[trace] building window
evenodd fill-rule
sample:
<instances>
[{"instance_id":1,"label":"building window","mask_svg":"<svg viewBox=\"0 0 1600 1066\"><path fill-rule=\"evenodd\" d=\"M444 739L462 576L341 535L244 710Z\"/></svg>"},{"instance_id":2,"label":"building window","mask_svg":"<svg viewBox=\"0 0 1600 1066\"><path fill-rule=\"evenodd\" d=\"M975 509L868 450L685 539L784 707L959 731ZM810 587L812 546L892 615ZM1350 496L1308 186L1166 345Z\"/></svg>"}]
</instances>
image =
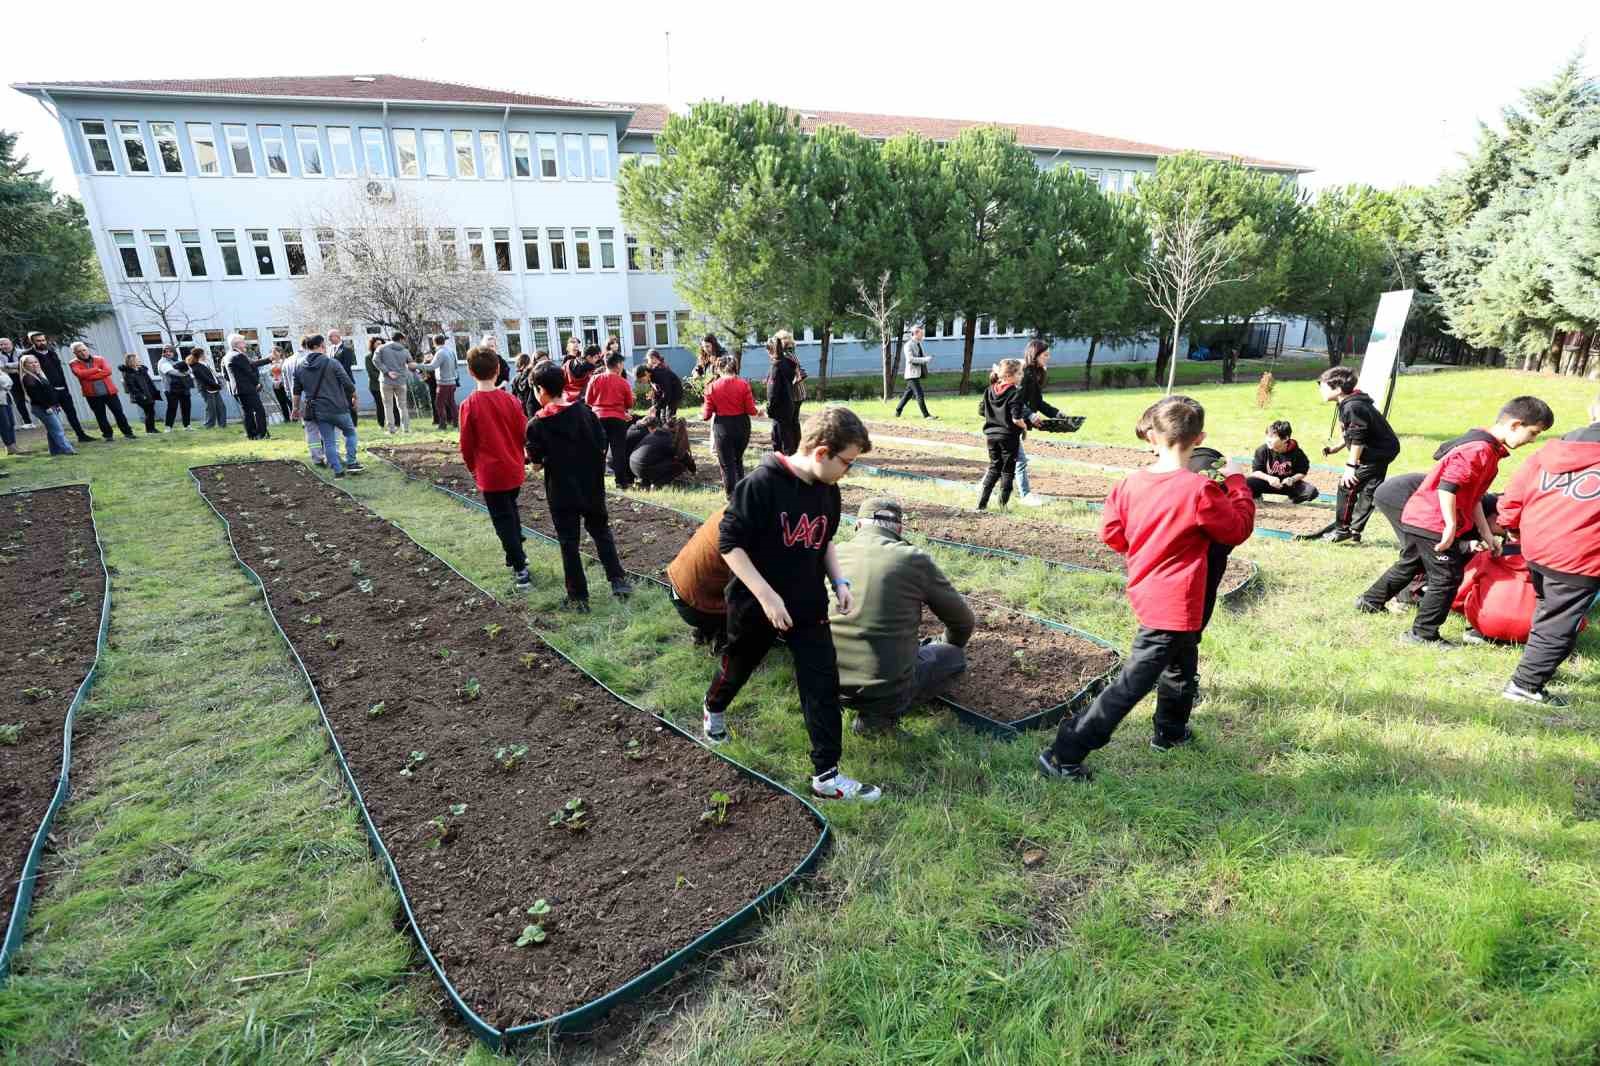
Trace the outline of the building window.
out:
<instances>
[{"instance_id":1,"label":"building window","mask_svg":"<svg viewBox=\"0 0 1600 1066\"><path fill-rule=\"evenodd\" d=\"M130 231L112 231L112 236L119 253L125 277L129 279L142 279L143 273L134 234Z\"/></svg>"},{"instance_id":2,"label":"building window","mask_svg":"<svg viewBox=\"0 0 1600 1066\"><path fill-rule=\"evenodd\" d=\"M388 177L387 154L383 130L375 128L361 128L361 135L363 155L368 176L379 177Z\"/></svg>"},{"instance_id":3,"label":"building window","mask_svg":"<svg viewBox=\"0 0 1600 1066\"><path fill-rule=\"evenodd\" d=\"M266 277L276 276L276 267L270 242L269 230L261 229L254 229L246 231L252 247L259 276Z\"/></svg>"},{"instance_id":4,"label":"building window","mask_svg":"<svg viewBox=\"0 0 1600 1066\"><path fill-rule=\"evenodd\" d=\"M394 129L393 134L395 149L395 162L396 176L402 178L415 178L419 176L419 164L416 131L412 129Z\"/></svg>"},{"instance_id":5,"label":"building window","mask_svg":"<svg viewBox=\"0 0 1600 1066\"><path fill-rule=\"evenodd\" d=\"M609 180L611 176L610 155L610 141L607 135L590 135L588 139L589 149L590 177L595 180Z\"/></svg>"},{"instance_id":6,"label":"building window","mask_svg":"<svg viewBox=\"0 0 1600 1066\"><path fill-rule=\"evenodd\" d=\"M255 174L254 162L247 127L239 124L224 124L223 129L224 137L227 143L234 174L240 176L250 176Z\"/></svg>"},{"instance_id":7,"label":"building window","mask_svg":"<svg viewBox=\"0 0 1600 1066\"><path fill-rule=\"evenodd\" d=\"M556 138L554 134L538 134L540 175L542 179L551 180L558 178L558 172Z\"/></svg>"},{"instance_id":8,"label":"building window","mask_svg":"<svg viewBox=\"0 0 1600 1066\"><path fill-rule=\"evenodd\" d=\"M206 342L214 364L219 366L226 352L224 331L220 329L204 331L203 338ZM177 334L176 338L180 344L192 344L194 340L193 334Z\"/></svg>"},{"instance_id":9,"label":"building window","mask_svg":"<svg viewBox=\"0 0 1600 1066\"><path fill-rule=\"evenodd\" d=\"M246 352L253 356L260 355L259 330L249 327L237 327L234 331L244 339ZM221 338L221 331L208 331L207 336L209 341L211 332L217 332L219 342ZM213 349L213 355L219 357L224 353L217 349ZM287 335L287 327L277 327L281 329Z\"/></svg>"},{"instance_id":10,"label":"building window","mask_svg":"<svg viewBox=\"0 0 1600 1066\"><path fill-rule=\"evenodd\" d=\"M422 130L425 172L428 177L449 177L444 130Z\"/></svg>"},{"instance_id":11,"label":"building window","mask_svg":"<svg viewBox=\"0 0 1600 1066\"><path fill-rule=\"evenodd\" d=\"M530 319L531 336L534 352L550 353L549 337L548 319L541 317Z\"/></svg>"},{"instance_id":12,"label":"building window","mask_svg":"<svg viewBox=\"0 0 1600 1066\"><path fill-rule=\"evenodd\" d=\"M467 324L463 322L454 322L452 326L452 342L458 357L463 357L473 346L472 338L467 332Z\"/></svg>"},{"instance_id":13,"label":"building window","mask_svg":"<svg viewBox=\"0 0 1600 1066\"><path fill-rule=\"evenodd\" d=\"M502 323L506 339L506 356L514 361L523 351L523 339L521 331L521 322L517 319L506 319Z\"/></svg>"},{"instance_id":14,"label":"building window","mask_svg":"<svg viewBox=\"0 0 1600 1066\"><path fill-rule=\"evenodd\" d=\"M175 260L168 242L167 232L163 231L146 231L146 237L151 249L158 276L168 279L174 279L178 277Z\"/></svg>"},{"instance_id":15,"label":"building window","mask_svg":"<svg viewBox=\"0 0 1600 1066\"><path fill-rule=\"evenodd\" d=\"M640 247L638 239L635 235L627 234L625 238L625 253L627 270L631 272L640 272L642 268L640 254Z\"/></svg>"},{"instance_id":16,"label":"building window","mask_svg":"<svg viewBox=\"0 0 1600 1066\"><path fill-rule=\"evenodd\" d=\"M437 235L440 245L440 253L447 269L452 269L458 264L456 231L452 228L438 228Z\"/></svg>"},{"instance_id":17,"label":"building window","mask_svg":"<svg viewBox=\"0 0 1600 1066\"><path fill-rule=\"evenodd\" d=\"M690 311L679 309L675 315L675 324L676 344L687 348L691 346L688 342L690 338L689 327Z\"/></svg>"},{"instance_id":18,"label":"building window","mask_svg":"<svg viewBox=\"0 0 1600 1066\"><path fill-rule=\"evenodd\" d=\"M315 234L321 262L323 269L330 271L335 271L339 269L337 249L333 230L328 228L318 228Z\"/></svg>"},{"instance_id":19,"label":"building window","mask_svg":"<svg viewBox=\"0 0 1600 1066\"><path fill-rule=\"evenodd\" d=\"M486 270L486 260L482 229L468 228L466 232L466 239L471 269L478 271Z\"/></svg>"},{"instance_id":20,"label":"building window","mask_svg":"<svg viewBox=\"0 0 1600 1066\"><path fill-rule=\"evenodd\" d=\"M631 163L637 163L637 154L631 152L619 151L618 156L618 172L625 168Z\"/></svg>"},{"instance_id":21,"label":"building window","mask_svg":"<svg viewBox=\"0 0 1600 1066\"><path fill-rule=\"evenodd\" d=\"M321 144L317 128L313 126L295 126L294 133L303 177L320 177L324 174Z\"/></svg>"},{"instance_id":22,"label":"building window","mask_svg":"<svg viewBox=\"0 0 1600 1066\"><path fill-rule=\"evenodd\" d=\"M472 132L457 130L452 132L455 155L457 178L473 179L477 176L476 158L474 154Z\"/></svg>"},{"instance_id":23,"label":"building window","mask_svg":"<svg viewBox=\"0 0 1600 1066\"><path fill-rule=\"evenodd\" d=\"M234 278L243 277L242 263L234 230L214 230L214 235L220 249L224 263L225 276Z\"/></svg>"},{"instance_id":24,"label":"building window","mask_svg":"<svg viewBox=\"0 0 1600 1066\"><path fill-rule=\"evenodd\" d=\"M502 272L509 272L513 271L511 248L510 232L509 228L497 228L492 231L494 259L496 264L496 270Z\"/></svg>"},{"instance_id":25,"label":"building window","mask_svg":"<svg viewBox=\"0 0 1600 1066\"><path fill-rule=\"evenodd\" d=\"M334 177L353 177L356 173L355 156L351 132L348 127L328 127L327 133L332 159Z\"/></svg>"},{"instance_id":26,"label":"building window","mask_svg":"<svg viewBox=\"0 0 1600 1066\"><path fill-rule=\"evenodd\" d=\"M498 132L483 131L478 134L480 151L482 158L482 177L491 180L502 180L505 172L500 136Z\"/></svg>"},{"instance_id":27,"label":"building window","mask_svg":"<svg viewBox=\"0 0 1600 1066\"><path fill-rule=\"evenodd\" d=\"M183 248L189 275L194 278L202 278L207 276L207 271L201 239L197 230L179 230L178 235Z\"/></svg>"},{"instance_id":28,"label":"building window","mask_svg":"<svg viewBox=\"0 0 1600 1066\"><path fill-rule=\"evenodd\" d=\"M197 173L203 176L217 176L221 173L219 156L212 125L208 123L187 123L186 127L197 166Z\"/></svg>"},{"instance_id":29,"label":"building window","mask_svg":"<svg viewBox=\"0 0 1600 1066\"><path fill-rule=\"evenodd\" d=\"M576 134L564 134L563 139L566 174L568 180L584 180L584 157L583 136Z\"/></svg>"},{"instance_id":30,"label":"building window","mask_svg":"<svg viewBox=\"0 0 1600 1066\"><path fill-rule=\"evenodd\" d=\"M524 132L514 132L509 134L509 144L512 161L512 173L515 178L530 178L532 174L530 135Z\"/></svg>"},{"instance_id":31,"label":"building window","mask_svg":"<svg viewBox=\"0 0 1600 1066\"><path fill-rule=\"evenodd\" d=\"M293 350L292 343L289 338L289 327L271 327L269 331L273 348L286 357L292 354Z\"/></svg>"},{"instance_id":32,"label":"building window","mask_svg":"<svg viewBox=\"0 0 1600 1066\"><path fill-rule=\"evenodd\" d=\"M599 321L597 316L590 316L581 318L581 330L583 343L586 347L591 346L598 347L600 343L599 328Z\"/></svg>"},{"instance_id":33,"label":"building window","mask_svg":"<svg viewBox=\"0 0 1600 1066\"><path fill-rule=\"evenodd\" d=\"M163 336L160 332L151 331L140 333L140 340L146 351L146 363L153 371L159 363L165 343Z\"/></svg>"},{"instance_id":34,"label":"building window","mask_svg":"<svg viewBox=\"0 0 1600 1066\"><path fill-rule=\"evenodd\" d=\"M287 267L289 275L299 277L306 276L308 272L307 261L300 229L286 229L280 231L285 250Z\"/></svg>"},{"instance_id":35,"label":"building window","mask_svg":"<svg viewBox=\"0 0 1600 1066\"><path fill-rule=\"evenodd\" d=\"M157 148L157 157L163 174L183 174L183 165L177 137L176 124L171 122L150 122L150 129Z\"/></svg>"},{"instance_id":36,"label":"building window","mask_svg":"<svg viewBox=\"0 0 1600 1066\"><path fill-rule=\"evenodd\" d=\"M654 153L642 153L640 157L641 166L658 166L660 162L659 154Z\"/></svg>"},{"instance_id":37,"label":"building window","mask_svg":"<svg viewBox=\"0 0 1600 1066\"><path fill-rule=\"evenodd\" d=\"M664 256L661 250L652 246L648 250L648 256L649 268L651 272L660 273L665 270Z\"/></svg>"},{"instance_id":38,"label":"building window","mask_svg":"<svg viewBox=\"0 0 1600 1066\"><path fill-rule=\"evenodd\" d=\"M599 248L600 265L602 270L614 270L616 266L614 246L614 230L610 228L600 228L597 232Z\"/></svg>"},{"instance_id":39,"label":"building window","mask_svg":"<svg viewBox=\"0 0 1600 1066\"><path fill-rule=\"evenodd\" d=\"M140 125L137 121L118 121L116 125L118 136L122 143L129 174L151 174L151 166Z\"/></svg>"},{"instance_id":40,"label":"building window","mask_svg":"<svg viewBox=\"0 0 1600 1066\"><path fill-rule=\"evenodd\" d=\"M568 269L567 262L567 251L565 243L564 228L547 228L547 236L549 247L549 253L550 269L554 271L564 271Z\"/></svg>"},{"instance_id":41,"label":"building window","mask_svg":"<svg viewBox=\"0 0 1600 1066\"><path fill-rule=\"evenodd\" d=\"M605 334L607 343L614 336L620 344L622 340L622 319L620 315L605 316L604 323Z\"/></svg>"},{"instance_id":42,"label":"building window","mask_svg":"<svg viewBox=\"0 0 1600 1066\"><path fill-rule=\"evenodd\" d=\"M590 230L586 227L573 229L574 241L574 256L576 269L583 271L593 270L592 249L590 241Z\"/></svg>"},{"instance_id":43,"label":"building window","mask_svg":"<svg viewBox=\"0 0 1600 1066\"><path fill-rule=\"evenodd\" d=\"M262 145L265 165L265 173L270 177L285 177L290 175L285 144L281 125L258 125L258 134Z\"/></svg>"},{"instance_id":44,"label":"building window","mask_svg":"<svg viewBox=\"0 0 1600 1066\"><path fill-rule=\"evenodd\" d=\"M670 343L669 332L669 317L667 312L663 311L654 312L654 347L667 347Z\"/></svg>"},{"instance_id":45,"label":"building window","mask_svg":"<svg viewBox=\"0 0 1600 1066\"><path fill-rule=\"evenodd\" d=\"M100 121L82 121L80 125L86 148L95 173L116 173L116 166L105 124Z\"/></svg>"},{"instance_id":46,"label":"building window","mask_svg":"<svg viewBox=\"0 0 1600 1066\"><path fill-rule=\"evenodd\" d=\"M538 235L538 228L525 228L521 231L524 253L525 269L529 271L537 271L541 269Z\"/></svg>"},{"instance_id":47,"label":"building window","mask_svg":"<svg viewBox=\"0 0 1600 1066\"><path fill-rule=\"evenodd\" d=\"M568 340L574 336L573 327L574 319L570 317L558 317L555 321L558 345L558 352L553 353L558 358L565 353Z\"/></svg>"},{"instance_id":48,"label":"building window","mask_svg":"<svg viewBox=\"0 0 1600 1066\"><path fill-rule=\"evenodd\" d=\"M637 350L649 347L648 324L648 315L643 312L632 312L631 316L632 336L632 347Z\"/></svg>"}]
</instances>

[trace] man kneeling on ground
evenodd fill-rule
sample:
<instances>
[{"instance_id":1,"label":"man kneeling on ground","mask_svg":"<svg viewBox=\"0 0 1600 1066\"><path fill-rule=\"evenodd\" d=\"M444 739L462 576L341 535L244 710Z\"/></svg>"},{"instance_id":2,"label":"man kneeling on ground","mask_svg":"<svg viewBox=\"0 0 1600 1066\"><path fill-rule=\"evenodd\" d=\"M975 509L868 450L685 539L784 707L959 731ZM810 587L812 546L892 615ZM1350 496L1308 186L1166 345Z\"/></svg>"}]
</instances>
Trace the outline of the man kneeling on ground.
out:
<instances>
[{"instance_id":1,"label":"man kneeling on ground","mask_svg":"<svg viewBox=\"0 0 1600 1066\"><path fill-rule=\"evenodd\" d=\"M930 555L903 540L903 509L895 499L876 496L861 504L855 537L836 546L841 572L850 583L855 599L849 610L830 619L839 666L841 703L857 711L852 730L861 735L890 733L910 707L936 697L966 666L965 649L977 622L973 612ZM919 644L918 635L925 605L946 627L944 641Z\"/></svg>"}]
</instances>

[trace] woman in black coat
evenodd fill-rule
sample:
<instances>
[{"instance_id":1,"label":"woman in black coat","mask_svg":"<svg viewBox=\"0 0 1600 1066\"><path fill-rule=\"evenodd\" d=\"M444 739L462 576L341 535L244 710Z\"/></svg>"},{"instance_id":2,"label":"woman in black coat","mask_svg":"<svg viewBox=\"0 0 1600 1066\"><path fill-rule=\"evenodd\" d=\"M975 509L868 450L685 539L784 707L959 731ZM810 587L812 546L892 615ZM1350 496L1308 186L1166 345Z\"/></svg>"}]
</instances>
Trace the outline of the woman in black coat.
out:
<instances>
[{"instance_id":1,"label":"woman in black coat","mask_svg":"<svg viewBox=\"0 0 1600 1066\"><path fill-rule=\"evenodd\" d=\"M124 392L132 403L138 406L143 413L146 434L160 433L155 420L155 406L160 397L153 381L137 353L128 353L120 370Z\"/></svg>"},{"instance_id":2,"label":"woman in black coat","mask_svg":"<svg viewBox=\"0 0 1600 1066\"><path fill-rule=\"evenodd\" d=\"M766 413L772 422L771 439L773 450L783 455L792 455L799 448L801 399L797 396L796 381L799 374L799 365L795 355L795 343L789 331L783 329L768 340L767 347L771 365L766 383L767 396Z\"/></svg>"}]
</instances>

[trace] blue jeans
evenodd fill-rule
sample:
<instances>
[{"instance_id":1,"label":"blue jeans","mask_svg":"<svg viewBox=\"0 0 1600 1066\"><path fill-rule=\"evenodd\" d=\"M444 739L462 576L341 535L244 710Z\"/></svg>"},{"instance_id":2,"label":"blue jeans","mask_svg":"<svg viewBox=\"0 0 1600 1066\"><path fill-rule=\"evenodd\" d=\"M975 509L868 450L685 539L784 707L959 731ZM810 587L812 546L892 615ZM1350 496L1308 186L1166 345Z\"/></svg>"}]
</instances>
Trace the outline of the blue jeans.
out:
<instances>
[{"instance_id":1,"label":"blue jeans","mask_svg":"<svg viewBox=\"0 0 1600 1066\"><path fill-rule=\"evenodd\" d=\"M14 447L16 442L15 429L15 421L12 403L0 404L0 442L9 447Z\"/></svg>"},{"instance_id":2,"label":"blue jeans","mask_svg":"<svg viewBox=\"0 0 1600 1066\"><path fill-rule=\"evenodd\" d=\"M357 436L353 420L348 412L343 412L328 420L318 419L315 424L322 441L325 458L329 466L336 474L342 472L343 467L338 458L338 440L334 433L336 428L342 432L345 445L345 465L356 463Z\"/></svg>"},{"instance_id":3,"label":"blue jeans","mask_svg":"<svg viewBox=\"0 0 1600 1066\"><path fill-rule=\"evenodd\" d=\"M1028 472L1028 461L1022 444L1019 442L1016 461L1015 472L1016 487L1022 496L1026 497L1030 495L1030 482Z\"/></svg>"},{"instance_id":4,"label":"blue jeans","mask_svg":"<svg viewBox=\"0 0 1600 1066\"><path fill-rule=\"evenodd\" d=\"M34 415L46 430L50 455L75 454L75 449L67 442L57 408L46 409L35 407Z\"/></svg>"}]
</instances>

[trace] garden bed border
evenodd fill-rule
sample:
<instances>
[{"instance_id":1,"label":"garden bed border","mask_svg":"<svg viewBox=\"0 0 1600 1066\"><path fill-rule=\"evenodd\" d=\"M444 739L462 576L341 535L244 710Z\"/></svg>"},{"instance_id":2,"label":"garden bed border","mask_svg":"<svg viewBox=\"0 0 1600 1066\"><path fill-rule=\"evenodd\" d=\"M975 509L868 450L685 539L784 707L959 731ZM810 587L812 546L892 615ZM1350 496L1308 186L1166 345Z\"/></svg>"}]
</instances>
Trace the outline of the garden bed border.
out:
<instances>
[{"instance_id":1,"label":"garden bed border","mask_svg":"<svg viewBox=\"0 0 1600 1066\"><path fill-rule=\"evenodd\" d=\"M90 526L93 533L104 580L102 610L98 629L94 659L68 706L63 723L63 747L61 769L56 790L35 834L22 867L17 890L0 947L0 986L6 981L11 960L23 941L38 871L55 815L69 797L72 735L77 711L85 700L98 670L107 640L112 594L110 578L94 514L92 488L90 482L76 482L40 488L14 490L0 495L0 500L15 496L83 486L88 497Z\"/></svg>"},{"instance_id":2,"label":"garden bed border","mask_svg":"<svg viewBox=\"0 0 1600 1066\"><path fill-rule=\"evenodd\" d=\"M816 866L831 840L831 828L825 816L810 802L779 783L702 744L696 737L661 715L645 711L590 674L535 630L530 630L553 653L580 671L609 695L727 763L746 776L797 800L819 826L818 840L797 867L739 910L661 961L606 994L552 1018L503 1028L493 1026L464 1002L436 958L419 925L393 859L376 828L308 669L278 620L260 576L239 556L231 524L206 496L198 469L250 465L263 462L295 462L253 458L198 464L188 469L198 494L222 524L235 560L261 592L267 615L291 653L306 682L341 773L351 793L371 847L383 865L398 896L408 927L447 997L470 1030L491 1049L502 1050L512 1042L534 1035L553 1035L591 1023L618 1006L644 996L674 977L686 964L729 941L747 923ZM499 600L389 519L383 519L390 527L489 599ZM365 503L341 487L318 477L319 481L370 511ZM477 503L451 492L464 502Z\"/></svg>"}]
</instances>

